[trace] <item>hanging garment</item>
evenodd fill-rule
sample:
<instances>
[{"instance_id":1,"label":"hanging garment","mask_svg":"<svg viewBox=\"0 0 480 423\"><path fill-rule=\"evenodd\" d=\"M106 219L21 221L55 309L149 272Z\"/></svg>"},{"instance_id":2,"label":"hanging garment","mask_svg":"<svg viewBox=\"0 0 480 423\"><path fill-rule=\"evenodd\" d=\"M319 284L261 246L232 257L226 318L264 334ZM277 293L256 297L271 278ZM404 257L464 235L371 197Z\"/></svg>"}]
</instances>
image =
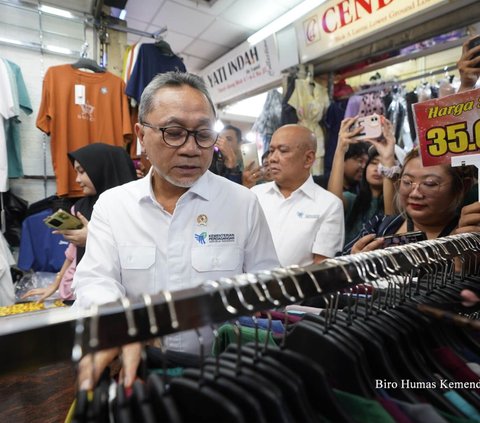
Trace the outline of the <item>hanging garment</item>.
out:
<instances>
[{"instance_id":1,"label":"hanging garment","mask_svg":"<svg viewBox=\"0 0 480 423\"><path fill-rule=\"evenodd\" d=\"M14 117L16 113L12 87L10 83L10 79L6 64L3 60L0 60L0 93L3 93L0 96L0 192L4 192L8 191L8 168L7 147L7 143L5 135L5 120L9 119Z\"/></svg>"},{"instance_id":2,"label":"hanging garment","mask_svg":"<svg viewBox=\"0 0 480 423\"><path fill-rule=\"evenodd\" d=\"M5 131L7 151L8 167L8 178L15 178L24 176L21 156L20 127L21 120L19 118L21 109L26 115L30 115L33 111L28 93L20 67L13 62L3 59L6 66L10 81L15 107L15 116L5 121Z\"/></svg>"},{"instance_id":3,"label":"hanging garment","mask_svg":"<svg viewBox=\"0 0 480 423\"><path fill-rule=\"evenodd\" d=\"M282 96L278 90L274 89L269 91L261 113L252 127L252 131L260 134L264 140L263 147L264 152L268 150L271 136L281 125L282 101Z\"/></svg>"},{"instance_id":4,"label":"hanging garment","mask_svg":"<svg viewBox=\"0 0 480 423\"><path fill-rule=\"evenodd\" d=\"M323 128L318 124L323 118L325 112L329 104L327 89L321 85L313 81L311 82L305 79L297 79L295 82L295 90L287 103L296 109L299 124L308 128L315 134L317 141L316 159L311 170L312 174L317 175L323 174L324 170L324 165L323 161L325 153L325 144Z\"/></svg>"},{"instance_id":5,"label":"hanging garment","mask_svg":"<svg viewBox=\"0 0 480 423\"><path fill-rule=\"evenodd\" d=\"M75 171L66 158L67 153L94 142L99 142L123 147L125 143L125 137L132 135L132 129L129 112L128 100L124 93L125 85L121 78L109 72L97 73L88 73L74 68L70 65L51 66L46 72L43 84L42 99L36 122L38 128L50 136L52 159L57 185L57 195L62 196L78 197L83 195L83 191L75 181L76 177Z\"/></svg>"},{"instance_id":6,"label":"hanging garment","mask_svg":"<svg viewBox=\"0 0 480 423\"><path fill-rule=\"evenodd\" d=\"M23 270L27 271L32 270L37 271L54 272L58 272L64 263L65 258L64 254L68 244L68 242L64 240L62 235L57 234L53 234L50 228L44 224L43 220L52 213L52 209L47 209L38 213L31 215L24 220L22 226L22 231L18 261L18 267Z\"/></svg>"},{"instance_id":7,"label":"hanging garment","mask_svg":"<svg viewBox=\"0 0 480 423\"><path fill-rule=\"evenodd\" d=\"M141 95L144 89L157 74L172 71L186 72L186 68L181 58L175 55L168 55L153 43L141 44L136 61L125 91L128 96L140 102Z\"/></svg>"},{"instance_id":8,"label":"hanging garment","mask_svg":"<svg viewBox=\"0 0 480 423\"><path fill-rule=\"evenodd\" d=\"M287 78L286 89L282 101L281 124L282 125L290 124L294 124L298 122L297 114L295 108L290 105L289 101L293 92L295 88L295 84L296 78L294 75L289 75Z\"/></svg>"},{"instance_id":9,"label":"hanging garment","mask_svg":"<svg viewBox=\"0 0 480 423\"><path fill-rule=\"evenodd\" d=\"M0 306L5 306L10 305L15 303L14 287L10 270L10 266L14 265L15 261L10 251L9 246L3 235L0 232Z\"/></svg>"}]
</instances>

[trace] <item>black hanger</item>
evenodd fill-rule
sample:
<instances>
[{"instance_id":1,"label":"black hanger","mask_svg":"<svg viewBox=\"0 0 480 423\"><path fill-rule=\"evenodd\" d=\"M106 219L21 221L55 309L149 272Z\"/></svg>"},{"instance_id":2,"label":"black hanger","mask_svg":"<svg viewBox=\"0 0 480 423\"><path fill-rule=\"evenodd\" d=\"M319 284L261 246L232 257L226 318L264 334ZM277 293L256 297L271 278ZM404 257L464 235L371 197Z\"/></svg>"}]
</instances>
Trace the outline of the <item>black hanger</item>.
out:
<instances>
[{"instance_id":1,"label":"black hanger","mask_svg":"<svg viewBox=\"0 0 480 423\"><path fill-rule=\"evenodd\" d=\"M125 392L124 385L119 383L117 386L116 394L116 398L113 402L113 413L115 417L115 422L120 423L132 423L132 410L130 406L130 401Z\"/></svg>"},{"instance_id":2,"label":"black hanger","mask_svg":"<svg viewBox=\"0 0 480 423\"><path fill-rule=\"evenodd\" d=\"M305 423L319 421L308 400L300 378L287 368L283 367L278 363L267 357L254 361L252 357L243 354L243 345L240 350L241 358L241 363L242 371L245 366L251 369L252 371L257 372L264 376L270 383L275 385L281 390L283 397L292 413L294 421L300 421ZM225 352L221 354L222 359L230 359L233 366L237 366L236 361L239 353L237 344L230 344Z\"/></svg>"},{"instance_id":3,"label":"black hanger","mask_svg":"<svg viewBox=\"0 0 480 423\"><path fill-rule=\"evenodd\" d=\"M164 384L160 376L156 373L152 373L148 376L147 383L147 389L153 409L156 415L157 421L168 423L182 423L181 415L173 398L166 391Z\"/></svg>"},{"instance_id":4,"label":"black hanger","mask_svg":"<svg viewBox=\"0 0 480 423\"><path fill-rule=\"evenodd\" d=\"M221 376L226 378L250 391L255 397L259 398L267 419L267 421L288 423L293 421L291 413L283 399L281 392L275 385L271 385L265 378L257 373L244 368L239 372L232 370L231 366L226 366L220 357L218 361L219 367L212 357L205 359L205 370L211 372L217 371Z\"/></svg>"},{"instance_id":5,"label":"black hanger","mask_svg":"<svg viewBox=\"0 0 480 423\"><path fill-rule=\"evenodd\" d=\"M144 423L156 423L156 419L154 410L151 402L144 381L136 380L133 384L132 394L131 401L131 405L133 409L133 413L135 417L133 421L138 421Z\"/></svg>"},{"instance_id":6,"label":"black hanger","mask_svg":"<svg viewBox=\"0 0 480 423\"><path fill-rule=\"evenodd\" d=\"M81 58L76 62L70 65L76 69L80 69L83 68L91 70L96 73L102 73L107 72L105 68L100 66L97 62L92 59L86 58Z\"/></svg>"},{"instance_id":7,"label":"black hanger","mask_svg":"<svg viewBox=\"0 0 480 423\"><path fill-rule=\"evenodd\" d=\"M322 366L325 370L332 386L339 389L368 398L373 398L375 394L372 387L373 380L364 380L364 374L360 368L360 364L357 357L343 344L327 332L327 333L316 324L306 321L300 321L294 325L293 329L287 334L286 341L286 347L291 350L295 351L312 359Z\"/></svg>"},{"instance_id":8,"label":"black hanger","mask_svg":"<svg viewBox=\"0 0 480 423\"><path fill-rule=\"evenodd\" d=\"M182 421L188 422L203 423L220 422L247 423L242 410L224 395L208 386L200 386L197 382L184 378L175 378L170 382L169 391L175 401L180 412Z\"/></svg>"},{"instance_id":9,"label":"black hanger","mask_svg":"<svg viewBox=\"0 0 480 423\"><path fill-rule=\"evenodd\" d=\"M261 357L267 357L272 358L277 361L283 366L289 369L301 378L309 402L317 413L325 417L331 421L339 421L347 423L353 423L353 421L341 407L336 398L328 382L322 367L312 360L293 351L285 349L272 348L262 349ZM251 357L257 354L253 342L242 346L242 353ZM317 400L322 397L322 401Z\"/></svg>"},{"instance_id":10,"label":"black hanger","mask_svg":"<svg viewBox=\"0 0 480 423\"><path fill-rule=\"evenodd\" d=\"M356 340L361 343L365 351L366 355L372 362L371 368L372 376L375 380L385 380L398 383L396 384L401 387L401 378L396 374L394 366L389 356L385 353L382 340L374 334L369 333L350 322L346 312L340 312L336 315L339 322L333 325L330 330L338 333L343 336L348 332L355 337ZM408 390L400 389L392 389L388 387L384 389L393 397L408 402L413 402L417 399L414 395L410 394ZM309 313L304 316L304 319L313 321L323 325L324 323L317 318L318 316Z\"/></svg>"},{"instance_id":11,"label":"black hanger","mask_svg":"<svg viewBox=\"0 0 480 423\"><path fill-rule=\"evenodd\" d=\"M208 371L202 371L198 369L187 369L183 372L182 377L194 380L200 383L203 383L221 392L237 405L244 413L246 421L250 423L267 423L266 417L259 400L249 391L238 384L231 381L226 378Z\"/></svg>"},{"instance_id":12,"label":"black hanger","mask_svg":"<svg viewBox=\"0 0 480 423\"><path fill-rule=\"evenodd\" d=\"M162 55L170 56L174 56L175 55L169 44L164 40L158 40L160 41L156 41L154 44L159 50Z\"/></svg>"}]
</instances>

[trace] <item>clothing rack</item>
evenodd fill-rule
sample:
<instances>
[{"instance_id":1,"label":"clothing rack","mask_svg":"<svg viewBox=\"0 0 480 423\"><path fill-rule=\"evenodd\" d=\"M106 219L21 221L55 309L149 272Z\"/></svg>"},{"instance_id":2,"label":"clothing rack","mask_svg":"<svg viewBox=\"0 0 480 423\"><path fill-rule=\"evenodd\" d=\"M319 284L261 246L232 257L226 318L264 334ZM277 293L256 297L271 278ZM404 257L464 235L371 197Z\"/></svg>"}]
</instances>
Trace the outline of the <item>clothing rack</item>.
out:
<instances>
[{"instance_id":1,"label":"clothing rack","mask_svg":"<svg viewBox=\"0 0 480 423\"><path fill-rule=\"evenodd\" d=\"M246 274L235 277L206 282L199 287L171 292L166 291L138 300L125 300L94 307L88 311L58 310L54 312L39 312L31 316L4 317L0 326L0 373L67 360L71 357L78 359L87 352L145 340L203 326L217 324L241 315L250 315L257 311L266 310L302 301L307 298L328 294L363 283L373 282L383 277L406 274L419 269L431 266L432 261L445 262L457 257L463 257L480 250L480 233L454 235L403 246L329 259L319 264L304 268L297 267L281 268L255 274Z\"/></svg>"},{"instance_id":2,"label":"clothing rack","mask_svg":"<svg viewBox=\"0 0 480 423\"><path fill-rule=\"evenodd\" d=\"M457 69L456 65L450 65L437 70L428 72L410 77L401 80L391 81L387 81L379 83L368 88L357 91L352 95L361 95L377 91L395 86L402 85L409 82L430 77L436 75L446 72L449 72Z\"/></svg>"}]
</instances>

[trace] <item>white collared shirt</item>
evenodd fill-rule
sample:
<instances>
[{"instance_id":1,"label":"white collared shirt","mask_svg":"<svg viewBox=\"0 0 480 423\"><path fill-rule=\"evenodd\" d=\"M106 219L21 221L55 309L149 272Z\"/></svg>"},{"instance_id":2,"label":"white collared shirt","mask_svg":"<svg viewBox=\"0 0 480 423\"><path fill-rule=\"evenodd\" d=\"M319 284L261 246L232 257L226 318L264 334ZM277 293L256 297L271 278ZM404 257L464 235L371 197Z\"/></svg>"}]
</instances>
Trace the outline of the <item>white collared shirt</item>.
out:
<instances>
[{"instance_id":1,"label":"white collared shirt","mask_svg":"<svg viewBox=\"0 0 480 423\"><path fill-rule=\"evenodd\" d=\"M88 228L86 251L77 267L72 286L76 296L74 308L86 308L93 304L101 304L117 300L122 296L135 297L143 293L156 293L161 290L173 291L197 286L204 281L275 268L279 265L271 235L265 218L256 196L246 188L208 171L178 200L173 215L165 211L155 198L151 187L151 171L146 177L106 191L97 199ZM192 353L199 353L198 336L191 330L163 337L165 348ZM202 327L201 331L206 351L213 340L210 327Z\"/></svg>"},{"instance_id":2,"label":"white collared shirt","mask_svg":"<svg viewBox=\"0 0 480 423\"><path fill-rule=\"evenodd\" d=\"M251 190L257 195L268 222L273 238L278 257L282 266L295 265L305 266L313 263L313 253L328 257L332 257L342 249L344 241L344 214L341 200L315 183L311 175L305 182L287 198L283 196L275 182L271 182L254 186Z\"/></svg>"},{"instance_id":3,"label":"white collared shirt","mask_svg":"<svg viewBox=\"0 0 480 423\"><path fill-rule=\"evenodd\" d=\"M86 251L76 270L73 286L76 296L76 307L87 308L93 303L98 304L116 300L123 295L133 297L143 293L156 293L161 290L173 291L197 286L203 281L236 275L241 273L272 269L279 265L272 239L262 211L255 195L246 188L207 171L178 201L172 216L155 199L151 184L151 172L144 178L109 190L103 193L97 201L89 224Z\"/></svg>"}]
</instances>

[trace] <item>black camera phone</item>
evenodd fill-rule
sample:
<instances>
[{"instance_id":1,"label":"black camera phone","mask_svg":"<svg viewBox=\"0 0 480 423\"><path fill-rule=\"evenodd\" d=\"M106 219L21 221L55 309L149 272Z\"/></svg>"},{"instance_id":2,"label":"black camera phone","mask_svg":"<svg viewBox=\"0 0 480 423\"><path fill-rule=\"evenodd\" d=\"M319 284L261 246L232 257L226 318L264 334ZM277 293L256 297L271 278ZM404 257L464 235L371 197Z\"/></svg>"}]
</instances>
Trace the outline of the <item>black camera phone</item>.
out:
<instances>
[{"instance_id":1,"label":"black camera phone","mask_svg":"<svg viewBox=\"0 0 480 423\"><path fill-rule=\"evenodd\" d=\"M478 36L470 41L467 48L472 49L477 46L480 45L480 36ZM480 54L480 53L478 53L471 59L478 57ZM480 68L480 63L475 66L475 67Z\"/></svg>"},{"instance_id":2,"label":"black camera phone","mask_svg":"<svg viewBox=\"0 0 480 423\"><path fill-rule=\"evenodd\" d=\"M384 236L383 248L385 248L402 245L410 243L422 241L427 239L425 232L419 231L414 231L410 232L402 233Z\"/></svg>"}]
</instances>

